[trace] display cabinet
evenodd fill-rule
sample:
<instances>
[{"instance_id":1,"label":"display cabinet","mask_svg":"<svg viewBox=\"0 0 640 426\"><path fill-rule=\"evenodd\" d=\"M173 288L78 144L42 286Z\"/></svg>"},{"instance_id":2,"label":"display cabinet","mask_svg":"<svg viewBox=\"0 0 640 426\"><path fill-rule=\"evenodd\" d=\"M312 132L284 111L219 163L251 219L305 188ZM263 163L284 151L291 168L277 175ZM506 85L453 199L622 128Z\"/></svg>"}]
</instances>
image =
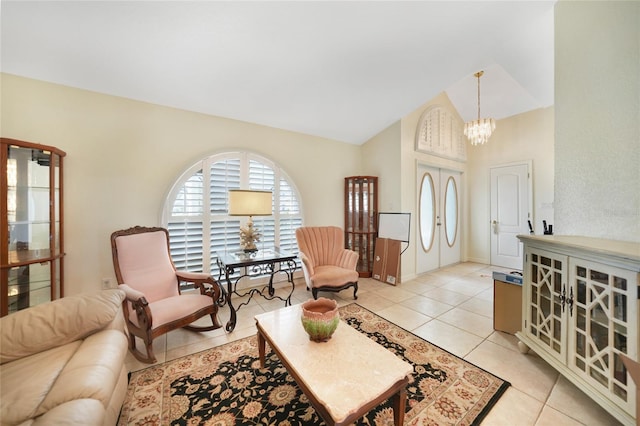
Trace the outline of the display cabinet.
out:
<instances>
[{"instance_id":1,"label":"display cabinet","mask_svg":"<svg viewBox=\"0 0 640 426\"><path fill-rule=\"evenodd\" d=\"M519 236L525 247L522 330L517 335L523 352L530 348L624 424L635 424L636 387L627 372L619 355L624 354L634 360L638 360L638 296L640 264L640 244L582 237L544 236Z\"/></svg>"},{"instance_id":2,"label":"display cabinet","mask_svg":"<svg viewBox=\"0 0 640 426\"><path fill-rule=\"evenodd\" d=\"M361 277L370 277L373 269L374 253L374 247L377 230L378 198L378 178L371 176L353 176L345 178L345 247L359 254L357 269Z\"/></svg>"},{"instance_id":3,"label":"display cabinet","mask_svg":"<svg viewBox=\"0 0 640 426\"><path fill-rule=\"evenodd\" d=\"M55 299L64 297L63 205L63 160L65 152L53 147L11 139L1 138L0 162L2 169L0 176L0 285L0 317L22 309Z\"/></svg>"}]
</instances>

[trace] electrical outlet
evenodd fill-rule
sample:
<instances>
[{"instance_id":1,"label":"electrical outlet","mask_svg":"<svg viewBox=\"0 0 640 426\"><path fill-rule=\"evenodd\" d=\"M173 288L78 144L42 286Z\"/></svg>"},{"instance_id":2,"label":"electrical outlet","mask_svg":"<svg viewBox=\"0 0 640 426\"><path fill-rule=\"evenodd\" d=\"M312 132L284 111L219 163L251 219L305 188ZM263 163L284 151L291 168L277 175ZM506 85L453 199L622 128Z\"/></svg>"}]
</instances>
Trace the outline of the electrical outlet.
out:
<instances>
[{"instance_id":1,"label":"electrical outlet","mask_svg":"<svg viewBox=\"0 0 640 426\"><path fill-rule=\"evenodd\" d=\"M102 281L102 288L105 289L110 289L111 287L111 279L109 278L103 278Z\"/></svg>"}]
</instances>

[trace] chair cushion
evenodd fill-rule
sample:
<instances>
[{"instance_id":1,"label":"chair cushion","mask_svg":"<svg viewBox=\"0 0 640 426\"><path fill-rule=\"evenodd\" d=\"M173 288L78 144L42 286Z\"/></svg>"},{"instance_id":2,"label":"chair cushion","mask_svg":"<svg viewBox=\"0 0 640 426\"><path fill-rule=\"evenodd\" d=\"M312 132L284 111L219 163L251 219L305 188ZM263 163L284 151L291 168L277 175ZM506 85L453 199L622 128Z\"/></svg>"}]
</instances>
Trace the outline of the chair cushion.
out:
<instances>
[{"instance_id":1,"label":"chair cushion","mask_svg":"<svg viewBox=\"0 0 640 426\"><path fill-rule=\"evenodd\" d=\"M320 266L315 268L315 273L311 278L311 283L313 288L328 287L339 287L350 282L357 282L360 274L354 270L350 270L335 266Z\"/></svg>"},{"instance_id":2,"label":"chair cushion","mask_svg":"<svg viewBox=\"0 0 640 426\"><path fill-rule=\"evenodd\" d=\"M184 294L160 300L155 302L149 303L149 307L151 311L153 320L152 328L155 329L168 323L188 316L201 309L214 307L213 300L210 296L202 295L198 293L191 294ZM137 318L134 314L129 318L136 326L138 325Z\"/></svg>"},{"instance_id":3,"label":"chair cushion","mask_svg":"<svg viewBox=\"0 0 640 426\"><path fill-rule=\"evenodd\" d=\"M118 255L118 262L122 277L123 283L138 291L142 292L149 303L179 295L176 273L171 260L167 243L167 237L165 231L154 231L116 237L116 243Z\"/></svg>"}]
</instances>

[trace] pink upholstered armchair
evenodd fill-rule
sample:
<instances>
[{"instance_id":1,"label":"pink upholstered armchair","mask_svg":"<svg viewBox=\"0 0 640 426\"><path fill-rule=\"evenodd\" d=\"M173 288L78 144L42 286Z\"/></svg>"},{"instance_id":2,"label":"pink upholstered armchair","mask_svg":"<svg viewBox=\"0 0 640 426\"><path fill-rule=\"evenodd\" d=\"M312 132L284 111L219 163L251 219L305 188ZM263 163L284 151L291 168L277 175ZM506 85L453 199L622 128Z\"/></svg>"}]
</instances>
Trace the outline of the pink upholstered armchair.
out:
<instances>
[{"instance_id":1,"label":"pink upholstered armchair","mask_svg":"<svg viewBox=\"0 0 640 426\"><path fill-rule=\"evenodd\" d=\"M217 319L218 303L222 291L217 283L209 274L183 272L177 271L170 257L168 232L165 228L136 226L128 229L114 232L111 236L112 255L116 276L119 286L127 295L123 303L124 314L129 332L129 349L138 360L149 363L156 363L152 345L153 339L172 330L183 327L193 331L208 331L222 327ZM198 291L181 294L179 286L181 282L192 282ZM210 316L212 325L196 326L188 325L206 315ZM143 340L146 348L146 355L136 349L136 336Z\"/></svg>"},{"instance_id":2,"label":"pink upholstered armchair","mask_svg":"<svg viewBox=\"0 0 640 426\"><path fill-rule=\"evenodd\" d=\"M322 227L301 227L295 230L299 251L299 256L302 261L302 267L306 282L307 290L311 290L315 300L319 291L327 291L338 292L350 287L354 288L353 297L357 300L358 280L359 274L356 269L359 256L356 252L344 248L344 234L341 228L333 226L326 226Z\"/></svg>"}]
</instances>

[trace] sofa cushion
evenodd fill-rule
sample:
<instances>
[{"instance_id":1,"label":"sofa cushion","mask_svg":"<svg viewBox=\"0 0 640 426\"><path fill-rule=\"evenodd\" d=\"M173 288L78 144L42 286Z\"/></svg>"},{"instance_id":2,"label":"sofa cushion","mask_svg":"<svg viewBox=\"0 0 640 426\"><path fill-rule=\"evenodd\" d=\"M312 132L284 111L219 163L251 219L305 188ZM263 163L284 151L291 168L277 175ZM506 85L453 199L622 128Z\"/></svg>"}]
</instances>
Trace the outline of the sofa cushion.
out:
<instances>
[{"instance_id":1,"label":"sofa cushion","mask_svg":"<svg viewBox=\"0 0 640 426\"><path fill-rule=\"evenodd\" d=\"M116 289L102 291L94 295L88 295L70 296L13 313L0 319L0 364L5 363L78 340L106 326L114 319L121 309L121 304L125 297L123 291Z\"/></svg>"},{"instance_id":2,"label":"sofa cushion","mask_svg":"<svg viewBox=\"0 0 640 426\"><path fill-rule=\"evenodd\" d=\"M93 426L103 426L105 414L104 408L100 402L92 399L78 399L61 405L54 408L32 422L25 422L19 426L28 426L72 425Z\"/></svg>"},{"instance_id":3,"label":"sofa cushion","mask_svg":"<svg viewBox=\"0 0 640 426\"><path fill-rule=\"evenodd\" d=\"M69 344L0 365L0 375L2 383L0 390L0 413L2 413L2 424L18 424L36 416L38 409L65 366L83 342L78 341Z\"/></svg>"},{"instance_id":4,"label":"sofa cushion","mask_svg":"<svg viewBox=\"0 0 640 426\"><path fill-rule=\"evenodd\" d=\"M89 336L84 340L80 340L2 365L0 371L2 382L0 410L3 414L2 423L17 424L41 416L51 417L49 413L62 407L76 400L86 401L82 405L94 406L86 400L95 400L103 409L98 418L102 419L111 400L112 394L120 377L126 355L127 338L121 331L111 330L103 330ZM87 419L92 419L96 416L87 414Z\"/></svg>"},{"instance_id":5,"label":"sofa cushion","mask_svg":"<svg viewBox=\"0 0 640 426\"><path fill-rule=\"evenodd\" d=\"M89 336L81 344L60 374L39 408L38 415L66 402L77 399L89 398L99 400L105 409L111 398L111 393L116 386L127 351L127 339L123 333L113 330L105 330Z\"/></svg>"}]
</instances>

